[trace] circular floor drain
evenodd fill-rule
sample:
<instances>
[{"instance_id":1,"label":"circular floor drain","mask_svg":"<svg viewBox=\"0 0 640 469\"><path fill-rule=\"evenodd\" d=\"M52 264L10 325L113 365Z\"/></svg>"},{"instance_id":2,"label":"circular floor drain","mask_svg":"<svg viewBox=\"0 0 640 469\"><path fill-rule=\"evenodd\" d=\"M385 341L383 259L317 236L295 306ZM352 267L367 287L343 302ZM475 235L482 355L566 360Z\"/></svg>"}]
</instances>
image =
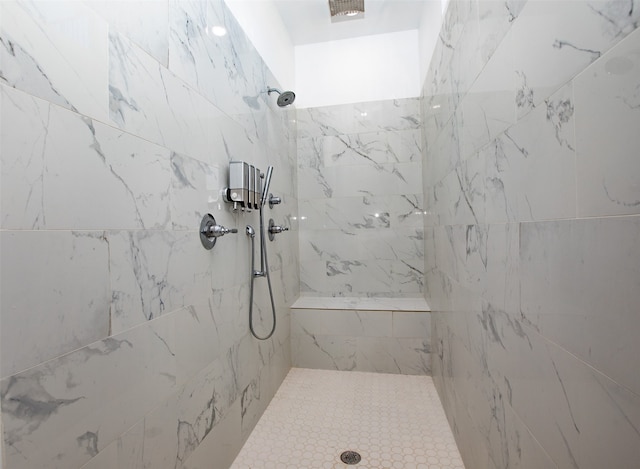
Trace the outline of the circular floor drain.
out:
<instances>
[{"instance_id":1,"label":"circular floor drain","mask_svg":"<svg viewBox=\"0 0 640 469\"><path fill-rule=\"evenodd\" d=\"M354 451L346 451L341 454L340 458L342 462L348 465L353 465L357 464L361 461L361 457L360 454Z\"/></svg>"}]
</instances>

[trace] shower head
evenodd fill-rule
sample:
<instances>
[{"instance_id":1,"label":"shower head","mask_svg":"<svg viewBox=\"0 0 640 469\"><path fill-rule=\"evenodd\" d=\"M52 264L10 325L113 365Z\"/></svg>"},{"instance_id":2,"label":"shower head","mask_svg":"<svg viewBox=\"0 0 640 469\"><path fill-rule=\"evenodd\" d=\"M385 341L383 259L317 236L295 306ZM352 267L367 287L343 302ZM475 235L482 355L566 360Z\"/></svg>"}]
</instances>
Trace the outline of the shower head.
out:
<instances>
[{"instance_id":1,"label":"shower head","mask_svg":"<svg viewBox=\"0 0 640 469\"><path fill-rule=\"evenodd\" d=\"M268 92L269 96L273 91L279 94L277 101L278 106L284 107L293 103L295 99L295 93L291 91L286 91L282 92L280 89L268 87Z\"/></svg>"}]
</instances>

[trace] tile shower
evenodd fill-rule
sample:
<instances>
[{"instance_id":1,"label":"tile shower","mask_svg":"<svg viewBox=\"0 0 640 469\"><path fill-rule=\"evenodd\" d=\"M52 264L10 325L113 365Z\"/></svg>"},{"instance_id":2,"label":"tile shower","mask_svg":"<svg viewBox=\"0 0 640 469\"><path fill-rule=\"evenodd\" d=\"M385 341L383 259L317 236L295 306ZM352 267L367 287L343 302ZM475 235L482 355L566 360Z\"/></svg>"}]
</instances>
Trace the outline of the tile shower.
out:
<instances>
[{"instance_id":1,"label":"tile shower","mask_svg":"<svg viewBox=\"0 0 640 469\"><path fill-rule=\"evenodd\" d=\"M279 86L222 1L66 2L0 2L0 83L2 124L1 305L0 383L4 468L202 468L213 454L220 468L229 465L290 368L289 305L299 296L298 261L294 217L296 213L295 114L281 108L265 93L267 85ZM273 339L259 343L248 336L249 242L243 231L247 223L257 227L257 213L233 215L219 197L230 159L244 159L263 169L275 166L271 189L286 201L267 213L293 229L268 245L280 324ZM198 234L201 217L210 212L221 225L239 228L239 233L219 239L213 251L202 249ZM267 288L257 285L257 323L270 327ZM208 35L210 24L224 26L228 33L224 38Z\"/></svg>"},{"instance_id":2,"label":"tile shower","mask_svg":"<svg viewBox=\"0 0 640 469\"><path fill-rule=\"evenodd\" d=\"M431 373L467 468L636 468L640 457L640 383L637 370L640 291L640 175L639 1L450 0L421 97L305 110L280 109L263 91L278 84L222 0L130 2L0 2L1 211L0 216L0 396L2 439L0 465L5 468L187 468L228 467L302 350L294 347L303 326L316 325L327 344L341 337L354 356L344 367L394 371L389 353L394 347L413 364L400 372ZM293 229L269 245L279 323L274 338L264 343L249 338L247 321L249 245L242 229L257 222L257 214L232 214L219 197L232 158L275 167L272 190L286 201L267 213ZM210 253L199 245L197 228L205 212L241 233L225 236ZM319 318L310 307L289 310L297 299L335 297L346 301ZM267 291L260 285L257 315L269 327ZM428 300L411 314L392 301ZM213 24L226 27L227 37L212 36ZM366 299L392 304L378 312ZM384 350L365 346L386 342Z\"/></svg>"}]
</instances>

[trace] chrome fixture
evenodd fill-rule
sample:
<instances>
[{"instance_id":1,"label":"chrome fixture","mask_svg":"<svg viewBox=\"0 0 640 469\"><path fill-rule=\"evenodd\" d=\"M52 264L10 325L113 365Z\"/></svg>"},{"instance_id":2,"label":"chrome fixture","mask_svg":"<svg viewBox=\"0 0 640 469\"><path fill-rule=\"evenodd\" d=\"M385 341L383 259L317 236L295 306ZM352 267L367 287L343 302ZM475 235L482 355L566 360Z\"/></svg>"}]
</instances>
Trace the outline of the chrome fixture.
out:
<instances>
[{"instance_id":1,"label":"chrome fixture","mask_svg":"<svg viewBox=\"0 0 640 469\"><path fill-rule=\"evenodd\" d=\"M295 93L291 91L282 91L276 88L268 87L267 91L270 96L273 91L279 94L277 101L278 106L283 107L292 104L295 100Z\"/></svg>"},{"instance_id":2,"label":"chrome fixture","mask_svg":"<svg viewBox=\"0 0 640 469\"><path fill-rule=\"evenodd\" d=\"M289 230L289 228L276 225L273 219L269 219L268 232L268 236L270 241L274 241L275 234L278 234Z\"/></svg>"},{"instance_id":3,"label":"chrome fixture","mask_svg":"<svg viewBox=\"0 0 640 469\"><path fill-rule=\"evenodd\" d=\"M267 256L264 224L263 209L266 203L273 170L273 166L268 166L267 172L264 176L264 184L262 184L261 191L257 206L259 210L260 228L260 270L255 270L255 230L248 224L246 228L246 234L251 238L251 255L250 278L250 295L249 318L249 326L251 334L258 340L267 340L274 334L276 327L276 314ZM253 309L254 287L255 278L266 277L268 286L272 312L272 327L269 333L265 336L259 336L255 331L253 325Z\"/></svg>"},{"instance_id":4,"label":"chrome fixture","mask_svg":"<svg viewBox=\"0 0 640 469\"><path fill-rule=\"evenodd\" d=\"M332 22L361 18L364 16L364 0L328 0Z\"/></svg>"},{"instance_id":5,"label":"chrome fixture","mask_svg":"<svg viewBox=\"0 0 640 469\"><path fill-rule=\"evenodd\" d=\"M273 170L273 166L268 166L267 172L265 178L264 187L261 196L260 200L260 204L261 208L265 204L267 196L268 191L270 186Z\"/></svg>"},{"instance_id":6,"label":"chrome fixture","mask_svg":"<svg viewBox=\"0 0 640 469\"><path fill-rule=\"evenodd\" d=\"M217 224L215 218L210 214L206 214L201 221L200 230L200 239L202 244L205 249L209 250L213 248L218 238L230 233L237 233L238 230L234 228L229 229Z\"/></svg>"},{"instance_id":7,"label":"chrome fixture","mask_svg":"<svg viewBox=\"0 0 640 469\"><path fill-rule=\"evenodd\" d=\"M282 201L283 200L279 197L273 196L273 194L269 194L269 199L268 204L269 202L269 207L272 209L274 205L277 205L281 203Z\"/></svg>"}]
</instances>

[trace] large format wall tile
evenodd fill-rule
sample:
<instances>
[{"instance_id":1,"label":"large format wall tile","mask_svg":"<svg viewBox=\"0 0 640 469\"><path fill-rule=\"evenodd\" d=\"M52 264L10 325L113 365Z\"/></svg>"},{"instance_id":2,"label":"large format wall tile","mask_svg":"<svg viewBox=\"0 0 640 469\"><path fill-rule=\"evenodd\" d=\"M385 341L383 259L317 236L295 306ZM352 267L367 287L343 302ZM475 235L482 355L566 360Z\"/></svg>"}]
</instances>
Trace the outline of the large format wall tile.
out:
<instances>
[{"instance_id":1,"label":"large format wall tile","mask_svg":"<svg viewBox=\"0 0 640 469\"><path fill-rule=\"evenodd\" d=\"M540 224L523 224L521 234L521 257L520 261L522 302L521 311L525 318L538 328L541 334L565 348L635 393L640 394L640 377L636 374L635 358L639 352L635 332L640 325L637 306L640 302L640 280L637 274L640 249L640 219L636 216L610 219L590 219Z\"/></svg>"},{"instance_id":2,"label":"large format wall tile","mask_svg":"<svg viewBox=\"0 0 640 469\"><path fill-rule=\"evenodd\" d=\"M0 3L0 230L2 277L0 281L0 378L2 461L7 467L85 469L204 467L212 461L229 466L291 365L289 307L299 294L297 227L297 179L295 110L279 108L264 90L279 85L222 1L19 1L7 0ZM292 229L267 246L278 324L274 337L260 344L249 335L250 242L244 231L247 225L258 227L258 213L233 213L222 198L230 160L243 159L263 170L274 165L272 192L284 201L264 214ZM218 223L240 232L220 239L212 251L203 249L198 228L204 214L213 213ZM265 279L256 279L254 327L261 333L271 325L270 303ZM209 33L212 24L224 25L229 34L220 41ZM411 146L411 137L388 142L396 148Z\"/></svg>"},{"instance_id":3,"label":"large format wall tile","mask_svg":"<svg viewBox=\"0 0 640 469\"><path fill-rule=\"evenodd\" d=\"M419 159L422 143L419 133L419 100L407 99L307 109L298 112L298 138L299 228L302 290L328 296L403 296L421 294L423 285L422 274L423 245L421 229L425 213L422 207L422 165Z\"/></svg>"},{"instance_id":4,"label":"large format wall tile","mask_svg":"<svg viewBox=\"0 0 640 469\"><path fill-rule=\"evenodd\" d=\"M169 153L166 149L54 105L49 105L27 95L3 87L2 113L3 117L3 131L8 133L2 144L3 180L9 186L2 191L9 197L3 199L3 227L14 229L141 229L165 229L169 222ZM113 210L101 210L110 206Z\"/></svg>"},{"instance_id":5,"label":"large format wall tile","mask_svg":"<svg viewBox=\"0 0 640 469\"><path fill-rule=\"evenodd\" d=\"M0 6L0 37L2 44L0 50L1 82L66 108L105 122L108 115L108 24L83 3L75 1L62 1L58 2L36 1L29 2L7 1Z\"/></svg>"},{"instance_id":6,"label":"large format wall tile","mask_svg":"<svg viewBox=\"0 0 640 469\"><path fill-rule=\"evenodd\" d=\"M88 0L86 4L108 22L110 26L124 35L150 54L160 63L167 67L168 57L168 22L169 14L168 3L163 0L130 0L126 2L113 2L109 0Z\"/></svg>"},{"instance_id":7,"label":"large format wall tile","mask_svg":"<svg viewBox=\"0 0 640 469\"><path fill-rule=\"evenodd\" d=\"M152 409L155 403L169 396L176 385L176 368L173 317L168 317L118 335L113 336L3 380L0 384L2 391L3 424L7 464L15 468L50 467L61 468L78 467L98 453Z\"/></svg>"},{"instance_id":8,"label":"large format wall tile","mask_svg":"<svg viewBox=\"0 0 640 469\"><path fill-rule=\"evenodd\" d=\"M466 465L476 468L594 468L612 466L629 469L638 465L640 390L634 365L639 351L632 338L638 326L638 210L637 152L637 96L638 2L585 0L482 2L462 0L450 2L423 90L423 123L425 291L432 310L432 374Z\"/></svg>"},{"instance_id":9,"label":"large format wall tile","mask_svg":"<svg viewBox=\"0 0 640 469\"><path fill-rule=\"evenodd\" d=\"M109 282L108 243L103 232L34 231L9 232L0 233L0 253L3 265L0 278L2 286L0 327L2 333L1 350L2 364L1 377L7 377L103 338L109 334L109 315L110 301Z\"/></svg>"},{"instance_id":10,"label":"large format wall tile","mask_svg":"<svg viewBox=\"0 0 640 469\"><path fill-rule=\"evenodd\" d=\"M640 91L637 78L640 71L640 31L635 31L624 41L587 69L576 78L574 86L576 118L576 146L578 166L578 216L597 216L619 214L640 214L640 161L637 157L640 140L637 130L640 126Z\"/></svg>"}]
</instances>

